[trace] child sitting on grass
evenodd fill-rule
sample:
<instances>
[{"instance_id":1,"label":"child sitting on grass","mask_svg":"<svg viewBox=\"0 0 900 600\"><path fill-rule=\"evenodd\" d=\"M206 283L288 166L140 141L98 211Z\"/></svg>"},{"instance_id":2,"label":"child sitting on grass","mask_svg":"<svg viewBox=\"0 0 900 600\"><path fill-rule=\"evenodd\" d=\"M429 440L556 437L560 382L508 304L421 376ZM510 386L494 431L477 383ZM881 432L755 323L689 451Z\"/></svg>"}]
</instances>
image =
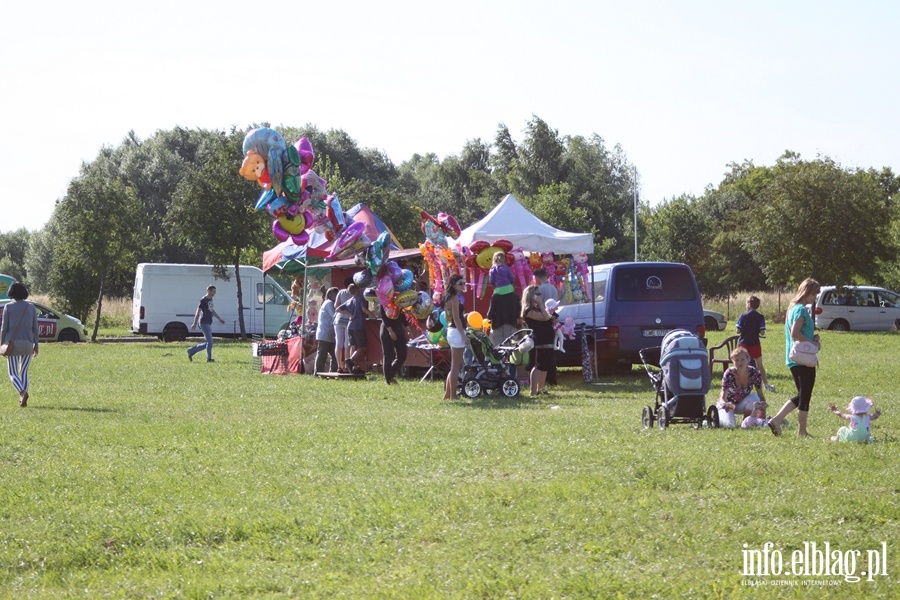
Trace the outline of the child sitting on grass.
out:
<instances>
[{"instance_id":1,"label":"child sitting on grass","mask_svg":"<svg viewBox=\"0 0 900 600\"><path fill-rule=\"evenodd\" d=\"M880 412L877 408L872 415L868 414L873 407L872 400L858 395L852 399L847 408L847 413L842 413L834 403L829 403L829 409L834 413L849 422L849 426L844 426L839 429L836 435L831 437L831 441L849 441L861 443L870 443L874 441L871 435L871 422L880 416Z\"/></svg>"},{"instance_id":2,"label":"child sitting on grass","mask_svg":"<svg viewBox=\"0 0 900 600\"><path fill-rule=\"evenodd\" d=\"M759 401L754 403L751 415L743 419L741 424L741 428L764 427L768 425L769 419L766 414L767 403Z\"/></svg>"}]
</instances>

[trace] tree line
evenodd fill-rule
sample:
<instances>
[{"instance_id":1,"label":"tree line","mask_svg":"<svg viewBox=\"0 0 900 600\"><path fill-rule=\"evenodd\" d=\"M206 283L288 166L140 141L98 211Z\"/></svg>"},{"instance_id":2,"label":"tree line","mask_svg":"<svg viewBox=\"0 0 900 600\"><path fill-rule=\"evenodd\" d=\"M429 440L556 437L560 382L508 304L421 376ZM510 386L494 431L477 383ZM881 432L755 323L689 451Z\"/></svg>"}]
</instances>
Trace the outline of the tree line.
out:
<instances>
[{"instance_id":1,"label":"tree line","mask_svg":"<svg viewBox=\"0 0 900 600\"><path fill-rule=\"evenodd\" d=\"M35 293L45 293L63 310L88 322L93 310L95 336L104 297L130 297L137 262L209 263L217 265L260 264L262 252L275 245L269 214L252 210L260 188L238 175L245 131L265 124L225 131L177 128L158 132L142 141L131 131L118 146L101 148L95 160L83 164L41 231L21 230L0 234L0 271L25 282ZM735 292L791 286L809 275L825 283L872 283L900 289L900 209L895 198L900 182L890 168L848 169L823 156L809 161L788 150L773 166L756 166L752 162L732 163L717 187L709 186L701 196L681 195L654 205L640 200L638 210L639 260L683 261L693 268L704 296L725 297ZM314 170L328 181L328 191L337 193L344 209L363 201L385 221L406 248L423 241L418 209L453 214L464 227L482 218L508 192L538 217L559 229L594 234L596 263L634 260L635 169L620 146L609 147L601 136L563 135L534 115L517 143L505 124L499 124L493 140L469 139L459 153L441 159L434 153L416 154L398 166L379 150L361 148L344 130L319 131L315 126L275 127L288 142L307 136L316 151Z\"/></svg>"}]
</instances>

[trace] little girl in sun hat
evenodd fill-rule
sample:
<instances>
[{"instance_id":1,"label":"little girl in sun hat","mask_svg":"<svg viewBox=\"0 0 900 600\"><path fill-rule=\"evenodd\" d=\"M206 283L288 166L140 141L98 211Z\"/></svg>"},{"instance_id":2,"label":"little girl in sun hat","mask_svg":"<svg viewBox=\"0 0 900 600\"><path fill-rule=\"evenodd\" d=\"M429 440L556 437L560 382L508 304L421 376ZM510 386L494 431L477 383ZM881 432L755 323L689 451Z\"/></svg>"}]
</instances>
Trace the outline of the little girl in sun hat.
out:
<instances>
[{"instance_id":1,"label":"little girl in sun hat","mask_svg":"<svg viewBox=\"0 0 900 600\"><path fill-rule=\"evenodd\" d=\"M877 408L870 416L869 412L873 407L873 401L862 396L855 396L847 406L847 413L842 413L834 403L829 404L829 409L834 413L849 422L849 426L844 426L839 429L836 435L831 437L831 441L848 441L862 443L870 443L874 441L871 435L871 422L879 417L881 413Z\"/></svg>"}]
</instances>

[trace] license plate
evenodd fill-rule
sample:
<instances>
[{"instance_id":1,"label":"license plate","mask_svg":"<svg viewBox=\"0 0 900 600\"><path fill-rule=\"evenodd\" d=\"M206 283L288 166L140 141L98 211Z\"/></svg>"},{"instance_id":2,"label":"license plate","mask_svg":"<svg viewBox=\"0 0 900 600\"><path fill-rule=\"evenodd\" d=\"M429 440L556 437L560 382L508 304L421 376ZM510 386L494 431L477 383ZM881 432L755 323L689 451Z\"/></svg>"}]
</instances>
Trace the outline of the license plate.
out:
<instances>
[{"instance_id":1,"label":"license plate","mask_svg":"<svg viewBox=\"0 0 900 600\"><path fill-rule=\"evenodd\" d=\"M664 337L668 332L669 334L670 329L646 329L642 331L643 337Z\"/></svg>"}]
</instances>

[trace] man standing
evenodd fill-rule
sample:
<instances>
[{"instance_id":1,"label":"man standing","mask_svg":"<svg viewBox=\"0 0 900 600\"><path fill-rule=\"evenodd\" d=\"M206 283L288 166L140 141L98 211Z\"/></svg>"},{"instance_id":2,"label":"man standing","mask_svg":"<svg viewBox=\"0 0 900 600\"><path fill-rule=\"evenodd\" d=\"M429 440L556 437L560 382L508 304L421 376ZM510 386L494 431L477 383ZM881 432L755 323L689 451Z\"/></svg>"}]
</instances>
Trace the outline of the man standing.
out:
<instances>
[{"instance_id":1,"label":"man standing","mask_svg":"<svg viewBox=\"0 0 900 600\"><path fill-rule=\"evenodd\" d=\"M549 277L545 269L542 267L534 270L534 276L536 284L539 286L544 302L550 299L558 301L558 292L555 286L549 283Z\"/></svg>"},{"instance_id":2,"label":"man standing","mask_svg":"<svg viewBox=\"0 0 900 600\"><path fill-rule=\"evenodd\" d=\"M226 322L215 312L212 300L216 293L216 287L211 285L206 289L206 294L200 301L195 313L193 322L191 328L193 330L199 326L204 336L205 341L193 347L187 349L188 359L192 362L193 355L205 349L207 354L207 362L215 362L212 357L212 351L213 341L211 329L213 315L223 324Z\"/></svg>"}]
</instances>

